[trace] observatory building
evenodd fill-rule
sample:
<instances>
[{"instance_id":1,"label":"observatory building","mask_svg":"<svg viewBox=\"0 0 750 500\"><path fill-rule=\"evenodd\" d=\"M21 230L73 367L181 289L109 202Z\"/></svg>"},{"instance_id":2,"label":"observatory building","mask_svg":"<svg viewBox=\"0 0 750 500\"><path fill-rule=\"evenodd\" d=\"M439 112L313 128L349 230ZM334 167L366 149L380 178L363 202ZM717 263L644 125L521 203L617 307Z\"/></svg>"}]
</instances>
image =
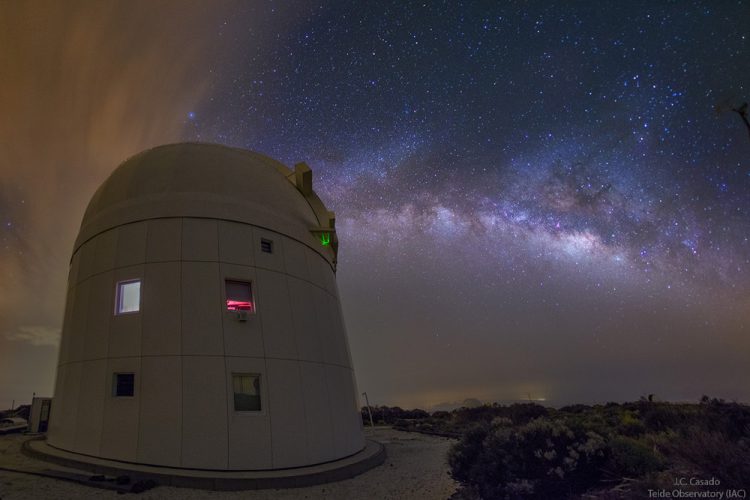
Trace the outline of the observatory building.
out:
<instances>
[{"instance_id":1,"label":"observatory building","mask_svg":"<svg viewBox=\"0 0 750 500\"><path fill-rule=\"evenodd\" d=\"M84 456L138 464L221 471L256 471L294 468L334 461L359 453L365 447L352 364L335 281L337 242L334 218L312 189L312 171L303 163L292 169L258 153L211 144L184 143L153 148L127 160L100 186L87 207L72 254L55 393L47 444L55 449Z\"/></svg>"}]
</instances>

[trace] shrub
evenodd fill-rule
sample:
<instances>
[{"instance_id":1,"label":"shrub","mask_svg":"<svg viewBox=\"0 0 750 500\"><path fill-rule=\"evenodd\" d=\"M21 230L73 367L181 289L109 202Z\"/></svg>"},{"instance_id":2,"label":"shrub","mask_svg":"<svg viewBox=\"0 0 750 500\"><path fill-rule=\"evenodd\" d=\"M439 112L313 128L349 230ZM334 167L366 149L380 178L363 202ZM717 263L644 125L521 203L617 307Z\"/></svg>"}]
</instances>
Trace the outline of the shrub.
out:
<instances>
[{"instance_id":1,"label":"shrub","mask_svg":"<svg viewBox=\"0 0 750 500\"><path fill-rule=\"evenodd\" d=\"M582 493L601 479L601 468L607 457L606 443L602 436L577 424L570 425L562 419L537 418L521 426L509 427L507 419L495 419L489 427L481 426L473 428L450 450L449 461L452 476L482 498L561 498L576 493Z\"/></svg>"},{"instance_id":2,"label":"shrub","mask_svg":"<svg viewBox=\"0 0 750 500\"><path fill-rule=\"evenodd\" d=\"M485 423L477 423L471 427L465 432L460 441L452 446L449 452L448 461L451 471L452 477L458 481L467 484L476 482L477 466L481 464L480 456L484 451L484 441L487 436L490 427Z\"/></svg>"},{"instance_id":3,"label":"shrub","mask_svg":"<svg viewBox=\"0 0 750 500\"><path fill-rule=\"evenodd\" d=\"M377 406L371 406L373 420L378 424L393 424L400 420L407 420L426 419L430 417L429 413L420 409L405 410L399 407ZM361 407L361 416L364 425L369 425L369 415L367 407Z\"/></svg>"},{"instance_id":4,"label":"shrub","mask_svg":"<svg viewBox=\"0 0 750 500\"><path fill-rule=\"evenodd\" d=\"M647 474L661 470L665 467L665 463L664 459L653 451L653 448L642 442L632 438L621 436L616 436L610 440L608 444L610 451L608 464L606 468L613 476L622 478L625 477L631 478L643 476Z\"/></svg>"},{"instance_id":5,"label":"shrub","mask_svg":"<svg viewBox=\"0 0 750 500\"><path fill-rule=\"evenodd\" d=\"M576 404L572 405L565 406L560 408L560 412L580 414L590 410L590 406L582 404Z\"/></svg>"},{"instance_id":6,"label":"shrub","mask_svg":"<svg viewBox=\"0 0 750 500\"><path fill-rule=\"evenodd\" d=\"M734 403L725 403L723 400L711 399L708 404L701 404L700 407L703 411L703 428L708 428L726 435L730 440L736 440L745 437L750 439L750 407Z\"/></svg>"},{"instance_id":7,"label":"shrub","mask_svg":"<svg viewBox=\"0 0 750 500\"><path fill-rule=\"evenodd\" d=\"M646 427L642 421L635 416L633 412L625 410L621 414L616 430L620 433L626 436L637 436L641 435L646 431Z\"/></svg>"},{"instance_id":8,"label":"shrub","mask_svg":"<svg viewBox=\"0 0 750 500\"><path fill-rule=\"evenodd\" d=\"M464 408L432 420L438 427L458 432L469 429L449 453L450 474L462 484L458 498L475 499L567 498L584 493L607 499L642 498L649 489L669 489L676 474L691 474L697 477L717 477L724 488L745 489L750 472L750 407L705 397L700 404L674 404L644 400L630 403L589 406L575 405L556 410L530 404L508 406L490 405L469 409Z\"/></svg>"},{"instance_id":9,"label":"shrub","mask_svg":"<svg viewBox=\"0 0 750 500\"><path fill-rule=\"evenodd\" d=\"M524 424L540 417L547 416L548 414L548 409L540 405L532 403L526 403L522 404L514 404L508 407L509 414L508 416L516 425L520 424Z\"/></svg>"},{"instance_id":10,"label":"shrub","mask_svg":"<svg viewBox=\"0 0 750 500\"><path fill-rule=\"evenodd\" d=\"M730 440L724 434L695 427L686 432L684 436L674 440L666 445L667 451L681 460L689 464L706 476L715 476L721 480L722 487L742 489L747 487L747 481L750 476L750 439L742 438L736 441Z\"/></svg>"},{"instance_id":11,"label":"shrub","mask_svg":"<svg viewBox=\"0 0 750 500\"><path fill-rule=\"evenodd\" d=\"M648 431L653 432L660 432L672 429L676 430L684 428L691 421L691 415L683 408L678 405L674 405L667 403L661 403L639 402L638 405L639 414Z\"/></svg>"}]
</instances>

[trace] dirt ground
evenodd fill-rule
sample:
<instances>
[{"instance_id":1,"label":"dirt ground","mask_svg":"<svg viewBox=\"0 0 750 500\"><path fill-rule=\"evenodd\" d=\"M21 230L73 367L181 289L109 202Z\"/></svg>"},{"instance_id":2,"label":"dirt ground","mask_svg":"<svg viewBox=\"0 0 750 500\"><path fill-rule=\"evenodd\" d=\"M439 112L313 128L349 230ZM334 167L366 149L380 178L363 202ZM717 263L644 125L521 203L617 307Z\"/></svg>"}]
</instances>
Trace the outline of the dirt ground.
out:
<instances>
[{"instance_id":1,"label":"dirt ground","mask_svg":"<svg viewBox=\"0 0 750 500\"><path fill-rule=\"evenodd\" d=\"M388 455L384 464L356 477L343 481L310 487L284 490L272 490L221 492L169 487L158 487L137 495L138 499L236 499L259 500L336 499L447 499L456 489L456 483L449 477L446 456L451 443L448 439L398 431L388 428L366 429L367 437L384 444ZM98 489L69 482L0 470L0 500L75 499L114 499L123 497L115 492ZM20 445L26 437L17 435L0 436L0 467L34 470L40 470L59 467L29 458L21 454Z\"/></svg>"}]
</instances>

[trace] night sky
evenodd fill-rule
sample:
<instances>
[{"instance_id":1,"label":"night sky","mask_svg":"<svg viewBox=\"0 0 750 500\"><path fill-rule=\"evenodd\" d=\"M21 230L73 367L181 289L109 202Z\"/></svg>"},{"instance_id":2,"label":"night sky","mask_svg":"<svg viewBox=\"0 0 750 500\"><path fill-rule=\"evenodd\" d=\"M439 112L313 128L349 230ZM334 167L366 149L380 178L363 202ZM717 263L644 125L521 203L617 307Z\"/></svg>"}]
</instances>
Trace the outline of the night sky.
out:
<instances>
[{"instance_id":1,"label":"night sky","mask_svg":"<svg viewBox=\"0 0 750 500\"><path fill-rule=\"evenodd\" d=\"M427 407L475 398L485 401L545 400L550 404L631 400L651 393L664 400L696 400L702 395L750 401L750 135L733 108L750 99L750 3L746 1L677 2L325 2L247 2L5 2L0 7L0 407L52 391L69 256L83 211L94 190L122 160L148 147L185 140L215 142L257 150L291 165L304 160L314 169L316 191L337 216L340 245L338 281L360 391L367 391L372 403Z\"/></svg>"}]
</instances>

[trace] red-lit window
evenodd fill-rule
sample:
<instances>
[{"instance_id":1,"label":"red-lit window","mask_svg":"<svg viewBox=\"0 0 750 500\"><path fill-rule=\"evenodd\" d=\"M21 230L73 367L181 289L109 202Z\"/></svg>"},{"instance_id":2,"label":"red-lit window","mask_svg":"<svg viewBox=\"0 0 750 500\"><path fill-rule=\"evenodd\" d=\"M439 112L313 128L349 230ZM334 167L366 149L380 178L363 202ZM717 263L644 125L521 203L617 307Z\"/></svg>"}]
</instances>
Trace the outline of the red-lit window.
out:
<instances>
[{"instance_id":1,"label":"red-lit window","mask_svg":"<svg viewBox=\"0 0 750 500\"><path fill-rule=\"evenodd\" d=\"M225 280L226 300L226 306L228 311L247 311L251 313L255 312L254 303L252 297L251 284L248 282L229 280Z\"/></svg>"}]
</instances>

